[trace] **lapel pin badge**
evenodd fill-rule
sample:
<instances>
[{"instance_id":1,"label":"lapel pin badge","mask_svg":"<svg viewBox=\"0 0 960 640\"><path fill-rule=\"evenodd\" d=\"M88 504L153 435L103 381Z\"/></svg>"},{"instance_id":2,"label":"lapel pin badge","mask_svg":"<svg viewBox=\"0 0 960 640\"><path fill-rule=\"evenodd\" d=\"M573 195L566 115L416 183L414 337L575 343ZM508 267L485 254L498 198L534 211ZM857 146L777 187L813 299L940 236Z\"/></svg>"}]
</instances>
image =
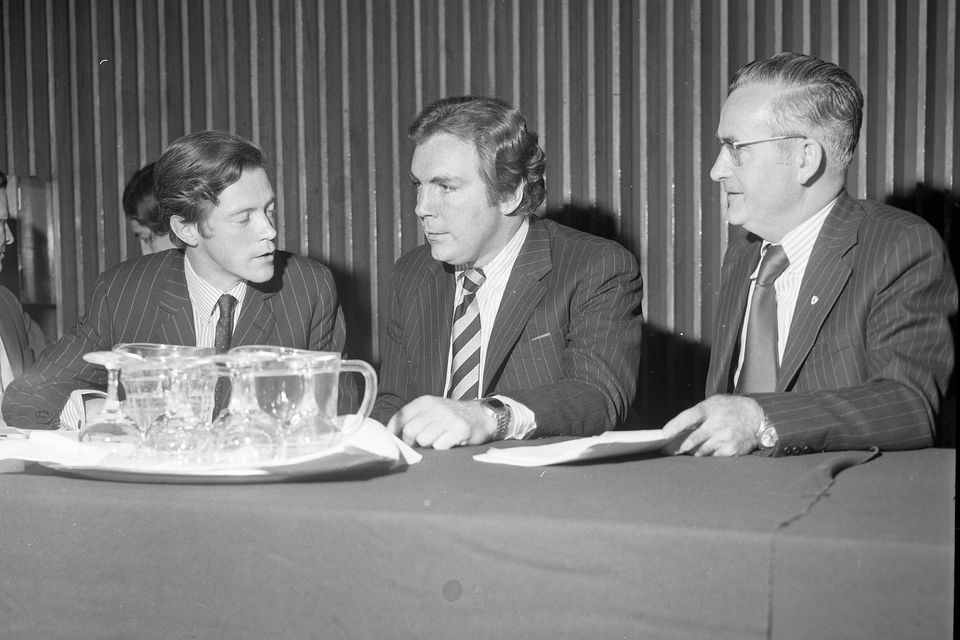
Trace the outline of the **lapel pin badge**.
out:
<instances>
[{"instance_id":1,"label":"lapel pin badge","mask_svg":"<svg viewBox=\"0 0 960 640\"><path fill-rule=\"evenodd\" d=\"M810 302L811 305L816 305L819 301L819 297L815 295L811 297Z\"/></svg>"}]
</instances>

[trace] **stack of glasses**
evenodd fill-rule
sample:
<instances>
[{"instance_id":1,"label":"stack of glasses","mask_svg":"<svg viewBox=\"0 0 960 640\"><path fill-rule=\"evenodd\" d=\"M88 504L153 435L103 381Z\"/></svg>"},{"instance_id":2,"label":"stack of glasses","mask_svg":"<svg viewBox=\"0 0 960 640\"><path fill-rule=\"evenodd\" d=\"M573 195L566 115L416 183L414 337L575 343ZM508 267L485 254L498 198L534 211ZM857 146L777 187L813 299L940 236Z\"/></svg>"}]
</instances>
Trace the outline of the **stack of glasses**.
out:
<instances>
[{"instance_id":1,"label":"stack of glasses","mask_svg":"<svg viewBox=\"0 0 960 640\"><path fill-rule=\"evenodd\" d=\"M364 396L357 416L368 417L376 394L376 373L368 363L358 360L344 360L336 353L257 345L237 347L223 354L215 354L213 349L146 343L119 344L111 351L85 354L87 361L104 366L108 375L108 396L102 413L81 430L80 440L109 447L117 453L151 462L180 465L209 464L245 464L308 455L339 444L344 436L337 414L339 379L341 372L358 372L364 377ZM230 382L229 404L214 417L219 378L228 375ZM121 388L126 399L119 401Z\"/></svg>"}]
</instances>

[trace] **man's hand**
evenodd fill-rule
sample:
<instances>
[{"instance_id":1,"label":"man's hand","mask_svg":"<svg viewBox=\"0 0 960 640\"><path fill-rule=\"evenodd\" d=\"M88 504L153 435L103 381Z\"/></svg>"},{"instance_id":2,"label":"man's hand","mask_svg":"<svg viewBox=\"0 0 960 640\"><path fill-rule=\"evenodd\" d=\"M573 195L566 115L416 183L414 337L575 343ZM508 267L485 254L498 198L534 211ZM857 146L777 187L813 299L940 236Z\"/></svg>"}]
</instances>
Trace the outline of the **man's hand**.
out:
<instances>
[{"instance_id":1,"label":"man's hand","mask_svg":"<svg viewBox=\"0 0 960 640\"><path fill-rule=\"evenodd\" d=\"M763 418L763 410L753 398L734 395L715 395L680 413L666 424L663 429L667 437L677 439L667 447L676 454L692 454L696 456L735 456L747 454L759 447L756 431ZM682 438L682 433L687 433L686 438Z\"/></svg>"},{"instance_id":2,"label":"man's hand","mask_svg":"<svg viewBox=\"0 0 960 640\"><path fill-rule=\"evenodd\" d=\"M458 446L482 444L491 440L496 430L496 422L478 401L458 401L435 396L421 396L401 408L390 420L387 426L394 434L401 437L406 443L414 446L429 447L440 450Z\"/></svg>"}]
</instances>

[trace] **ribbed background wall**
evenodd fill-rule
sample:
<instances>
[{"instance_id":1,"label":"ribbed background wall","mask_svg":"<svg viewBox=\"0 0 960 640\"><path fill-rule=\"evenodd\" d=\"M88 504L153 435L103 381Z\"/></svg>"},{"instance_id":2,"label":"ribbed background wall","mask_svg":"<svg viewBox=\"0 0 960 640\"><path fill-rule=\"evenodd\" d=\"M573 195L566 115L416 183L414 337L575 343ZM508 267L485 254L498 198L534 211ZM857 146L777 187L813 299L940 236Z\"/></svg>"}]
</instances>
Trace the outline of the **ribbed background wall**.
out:
<instances>
[{"instance_id":1,"label":"ribbed background wall","mask_svg":"<svg viewBox=\"0 0 960 640\"><path fill-rule=\"evenodd\" d=\"M335 269L348 321L350 355L379 361L378 318L392 262L420 241L408 173L410 151L404 129L422 106L440 96L470 93L497 95L521 107L549 155L547 215L618 240L635 252L645 273L647 330L640 401L647 416L663 417L701 394L722 253L729 235L720 217L719 189L707 176L716 154L715 129L727 82L734 70L751 59L783 50L811 52L844 65L858 79L867 96L866 122L849 183L851 193L899 203L922 214L946 234L956 255L960 154L956 140L958 108L957 0L326 0L0 0L0 168L46 190L46 210L22 212L23 297L40 296L36 273L49 275L59 333L82 313L98 272L138 252L125 227L119 199L127 176L183 133L206 128L230 129L258 141L270 158L280 202L282 247L320 259Z\"/></svg>"}]
</instances>

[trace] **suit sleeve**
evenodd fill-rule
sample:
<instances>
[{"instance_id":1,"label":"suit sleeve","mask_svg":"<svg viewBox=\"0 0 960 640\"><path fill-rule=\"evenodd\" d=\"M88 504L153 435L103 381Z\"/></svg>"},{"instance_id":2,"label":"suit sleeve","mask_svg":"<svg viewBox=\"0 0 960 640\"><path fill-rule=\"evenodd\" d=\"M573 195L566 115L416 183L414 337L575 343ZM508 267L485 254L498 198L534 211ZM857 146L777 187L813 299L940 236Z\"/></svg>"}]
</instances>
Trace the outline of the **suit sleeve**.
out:
<instances>
[{"instance_id":1,"label":"suit sleeve","mask_svg":"<svg viewBox=\"0 0 960 640\"><path fill-rule=\"evenodd\" d=\"M807 365L818 379L832 381L819 390L797 391L754 396L776 428L780 439L773 455L876 447L889 450L922 448L933 445L936 416L955 361L949 319L957 310L957 284L937 232L925 225L916 225L900 234L894 246L874 262L876 280L870 296L864 344L845 345L830 357ZM861 363L867 374L862 382L843 385L833 383L852 377L853 363Z\"/></svg>"},{"instance_id":2,"label":"suit sleeve","mask_svg":"<svg viewBox=\"0 0 960 640\"><path fill-rule=\"evenodd\" d=\"M583 252L581 261L571 267L568 276L574 283L569 300L554 302L569 305L569 318L561 360L562 374L558 379L524 388L498 388L496 392L524 404L534 412L537 425L536 435L593 435L614 428L624 420L635 396L642 336L642 280L636 258L621 246L608 243L601 252Z\"/></svg>"},{"instance_id":3,"label":"suit sleeve","mask_svg":"<svg viewBox=\"0 0 960 640\"><path fill-rule=\"evenodd\" d=\"M308 348L312 350L327 351L343 354L346 340L346 326L335 283L332 273L324 266L314 262L311 269L303 269L307 288L316 292L314 305L310 312L309 323ZM359 407L359 392L355 374L341 375L339 384L338 413L343 414L356 412Z\"/></svg>"},{"instance_id":4,"label":"suit sleeve","mask_svg":"<svg viewBox=\"0 0 960 640\"><path fill-rule=\"evenodd\" d=\"M106 376L103 368L86 362L82 357L86 352L112 349L110 302L107 295L109 287L101 278L95 288L88 313L60 340L43 351L36 363L21 376L12 382L3 395L2 413L7 422L19 427L41 429L55 429L58 425L60 412L73 390L84 388L106 390Z\"/></svg>"},{"instance_id":5,"label":"suit sleeve","mask_svg":"<svg viewBox=\"0 0 960 640\"><path fill-rule=\"evenodd\" d=\"M390 291L390 302L382 346L383 357L380 371L379 390L372 417L385 424L411 397L404 383L408 377L409 367L405 364L410 361L404 354L402 338L402 316L403 311L401 285L402 279L398 274L399 269L395 269L391 278Z\"/></svg>"}]
</instances>

